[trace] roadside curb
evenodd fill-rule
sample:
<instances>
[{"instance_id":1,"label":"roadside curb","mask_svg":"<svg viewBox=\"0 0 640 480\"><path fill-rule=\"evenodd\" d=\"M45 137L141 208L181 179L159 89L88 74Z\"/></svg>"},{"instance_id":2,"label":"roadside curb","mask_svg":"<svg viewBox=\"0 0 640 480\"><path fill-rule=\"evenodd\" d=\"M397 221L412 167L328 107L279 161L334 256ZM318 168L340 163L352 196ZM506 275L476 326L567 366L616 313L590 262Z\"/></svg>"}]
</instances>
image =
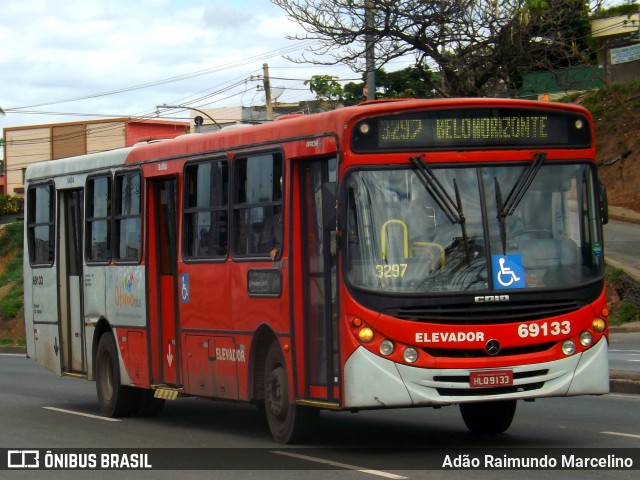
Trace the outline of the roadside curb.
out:
<instances>
[{"instance_id":1,"label":"roadside curb","mask_svg":"<svg viewBox=\"0 0 640 480\"><path fill-rule=\"evenodd\" d=\"M634 372L615 370L610 370L610 389L611 393L640 394L640 372Z\"/></svg>"},{"instance_id":2,"label":"roadside curb","mask_svg":"<svg viewBox=\"0 0 640 480\"><path fill-rule=\"evenodd\" d=\"M0 346L0 353L5 354L24 354L26 357L26 347L24 346Z\"/></svg>"},{"instance_id":3,"label":"roadside curb","mask_svg":"<svg viewBox=\"0 0 640 480\"><path fill-rule=\"evenodd\" d=\"M630 322L623 325L609 326L609 333L625 333L640 332L640 322Z\"/></svg>"}]
</instances>

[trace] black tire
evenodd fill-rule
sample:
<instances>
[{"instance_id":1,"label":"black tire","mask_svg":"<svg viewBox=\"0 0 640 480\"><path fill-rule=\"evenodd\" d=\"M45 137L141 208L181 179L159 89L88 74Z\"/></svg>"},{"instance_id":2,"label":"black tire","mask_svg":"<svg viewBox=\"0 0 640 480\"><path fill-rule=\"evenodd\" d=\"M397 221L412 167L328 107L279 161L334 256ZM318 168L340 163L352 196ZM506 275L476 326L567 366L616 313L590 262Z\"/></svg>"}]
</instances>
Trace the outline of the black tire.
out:
<instances>
[{"instance_id":1,"label":"black tire","mask_svg":"<svg viewBox=\"0 0 640 480\"><path fill-rule=\"evenodd\" d=\"M100 410L106 417L122 417L130 414L135 403L133 388L121 385L121 380L117 349L112 333L104 333L100 338L97 349L95 370L96 374L96 388Z\"/></svg>"},{"instance_id":2,"label":"black tire","mask_svg":"<svg viewBox=\"0 0 640 480\"><path fill-rule=\"evenodd\" d=\"M505 432L510 426L514 417L516 408L516 400L506 400L508 401L485 402L478 403L460 404L460 411L465 424L471 432L481 434L497 434Z\"/></svg>"},{"instance_id":3,"label":"black tire","mask_svg":"<svg viewBox=\"0 0 640 480\"><path fill-rule=\"evenodd\" d=\"M264 389L265 399L264 399L266 415L272 436L277 442L285 444L301 442L309 430L310 425L318 415L318 410L302 407L291 402L289 396L289 388L286 367L283 355L278 343L273 341L266 356Z\"/></svg>"}]
</instances>

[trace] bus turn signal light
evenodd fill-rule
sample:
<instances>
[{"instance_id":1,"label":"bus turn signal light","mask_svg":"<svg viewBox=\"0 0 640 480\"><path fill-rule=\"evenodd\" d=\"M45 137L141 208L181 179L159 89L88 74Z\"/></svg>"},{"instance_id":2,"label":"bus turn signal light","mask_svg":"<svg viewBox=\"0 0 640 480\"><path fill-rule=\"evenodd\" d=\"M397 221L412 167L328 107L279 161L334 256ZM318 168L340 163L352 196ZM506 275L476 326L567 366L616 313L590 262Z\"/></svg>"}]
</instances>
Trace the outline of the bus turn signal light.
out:
<instances>
[{"instance_id":1,"label":"bus turn signal light","mask_svg":"<svg viewBox=\"0 0 640 480\"><path fill-rule=\"evenodd\" d=\"M365 327L360 330L359 329L358 336L359 340L363 343L368 343L372 341L374 336L374 333L372 329L368 327Z\"/></svg>"},{"instance_id":2,"label":"bus turn signal light","mask_svg":"<svg viewBox=\"0 0 640 480\"><path fill-rule=\"evenodd\" d=\"M592 327L594 331L598 333L602 333L606 328L606 321L601 318L595 318L592 322Z\"/></svg>"}]
</instances>

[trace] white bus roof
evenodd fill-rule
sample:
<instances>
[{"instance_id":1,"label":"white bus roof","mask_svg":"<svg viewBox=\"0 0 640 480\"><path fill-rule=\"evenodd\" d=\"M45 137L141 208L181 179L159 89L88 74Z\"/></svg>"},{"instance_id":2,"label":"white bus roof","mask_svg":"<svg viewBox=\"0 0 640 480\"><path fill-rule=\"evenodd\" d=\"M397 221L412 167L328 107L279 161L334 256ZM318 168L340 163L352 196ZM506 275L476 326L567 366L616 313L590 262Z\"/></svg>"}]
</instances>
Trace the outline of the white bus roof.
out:
<instances>
[{"instance_id":1,"label":"white bus roof","mask_svg":"<svg viewBox=\"0 0 640 480\"><path fill-rule=\"evenodd\" d=\"M124 165L126 159L129 153L134 147L128 147L119 149L88 154L79 156L40 162L29 165L26 172L25 178L26 182L79 173L88 173L95 170Z\"/></svg>"}]
</instances>

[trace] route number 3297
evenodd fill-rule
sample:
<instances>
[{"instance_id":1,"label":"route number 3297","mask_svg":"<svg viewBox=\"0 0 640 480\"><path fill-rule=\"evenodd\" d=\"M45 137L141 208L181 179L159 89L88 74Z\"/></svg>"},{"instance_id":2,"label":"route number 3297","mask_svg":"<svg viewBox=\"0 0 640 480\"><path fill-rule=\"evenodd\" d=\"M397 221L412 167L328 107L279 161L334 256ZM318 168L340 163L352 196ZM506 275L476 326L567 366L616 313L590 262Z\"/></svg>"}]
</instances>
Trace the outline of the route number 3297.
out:
<instances>
[{"instance_id":1,"label":"route number 3297","mask_svg":"<svg viewBox=\"0 0 640 480\"><path fill-rule=\"evenodd\" d=\"M571 333L571 323L565 320L565 321L546 322L542 323L520 324L518 327L518 335L522 338L544 336L554 336L567 335Z\"/></svg>"},{"instance_id":2,"label":"route number 3297","mask_svg":"<svg viewBox=\"0 0 640 480\"><path fill-rule=\"evenodd\" d=\"M376 278L403 278L408 267L408 264L402 263L400 264L388 264L384 265L380 264L376 265Z\"/></svg>"}]
</instances>

